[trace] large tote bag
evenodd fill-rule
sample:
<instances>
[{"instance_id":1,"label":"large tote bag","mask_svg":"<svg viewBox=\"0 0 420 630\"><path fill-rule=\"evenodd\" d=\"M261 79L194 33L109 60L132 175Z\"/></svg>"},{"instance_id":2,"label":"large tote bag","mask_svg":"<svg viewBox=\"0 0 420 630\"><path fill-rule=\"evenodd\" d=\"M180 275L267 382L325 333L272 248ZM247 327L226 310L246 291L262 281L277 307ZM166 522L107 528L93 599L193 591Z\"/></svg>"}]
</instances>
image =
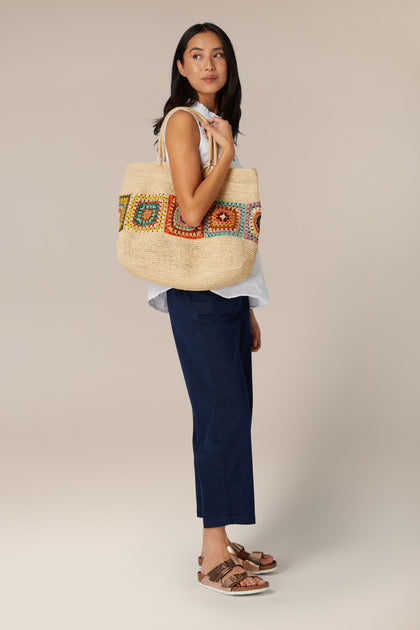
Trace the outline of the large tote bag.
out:
<instances>
[{"instance_id":1,"label":"large tote bag","mask_svg":"<svg viewBox=\"0 0 420 630\"><path fill-rule=\"evenodd\" d=\"M119 198L119 231L117 241L117 253L119 262L133 275L153 283L184 290L205 290L221 288L242 281L248 277L255 261L260 230L261 210L256 169L230 168L217 197L198 227L190 227L183 221L174 191L169 162L165 161L164 131L170 111L163 121L158 138L158 161L150 163L128 163ZM202 179L209 175L217 162L217 142L210 136L208 164L202 167ZM177 107L172 110L187 109L199 120L207 119L191 107Z\"/></svg>"}]
</instances>

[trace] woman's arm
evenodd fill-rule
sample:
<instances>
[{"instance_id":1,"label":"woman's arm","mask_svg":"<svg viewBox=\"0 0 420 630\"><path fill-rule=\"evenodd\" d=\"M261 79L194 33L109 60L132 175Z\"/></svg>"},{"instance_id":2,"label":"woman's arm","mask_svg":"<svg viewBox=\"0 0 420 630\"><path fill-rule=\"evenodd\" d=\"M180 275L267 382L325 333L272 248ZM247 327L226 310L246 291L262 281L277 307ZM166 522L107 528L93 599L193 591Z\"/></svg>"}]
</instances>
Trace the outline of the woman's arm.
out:
<instances>
[{"instance_id":1,"label":"woman's arm","mask_svg":"<svg viewBox=\"0 0 420 630\"><path fill-rule=\"evenodd\" d=\"M166 125L165 138L173 184L182 218L188 225L195 227L199 225L216 198L228 172L235 153L231 129L229 122L218 118L211 119L206 123L202 123L208 136L213 135L216 141L222 148L222 152L210 174L202 181L201 176L201 163L198 148L200 140L200 134L197 124L192 115L184 110L180 110L171 115ZM218 121L217 128L210 126L209 121Z\"/></svg>"},{"instance_id":2,"label":"woman's arm","mask_svg":"<svg viewBox=\"0 0 420 630\"><path fill-rule=\"evenodd\" d=\"M258 351L261 347L261 331L252 308L250 308L250 314L251 336L251 346L252 352Z\"/></svg>"}]
</instances>

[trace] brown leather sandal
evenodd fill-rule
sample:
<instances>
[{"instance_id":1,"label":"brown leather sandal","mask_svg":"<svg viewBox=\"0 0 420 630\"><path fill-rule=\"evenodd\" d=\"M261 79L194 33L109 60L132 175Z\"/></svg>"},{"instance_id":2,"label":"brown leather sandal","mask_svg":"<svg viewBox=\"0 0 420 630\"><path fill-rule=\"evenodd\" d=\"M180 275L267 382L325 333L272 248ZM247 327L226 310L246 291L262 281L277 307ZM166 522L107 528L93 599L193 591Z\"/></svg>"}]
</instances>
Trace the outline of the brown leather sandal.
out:
<instances>
[{"instance_id":1,"label":"brown leather sandal","mask_svg":"<svg viewBox=\"0 0 420 630\"><path fill-rule=\"evenodd\" d=\"M201 586L220 592L231 595L241 595L259 593L268 589L270 584L266 581L255 585L245 586L240 586L239 582L248 577L257 577L253 573L245 570L241 571L233 572L229 575L233 568L237 566L242 566L240 562L230 557L229 559L220 563L204 575L199 570L198 575L198 581Z\"/></svg>"},{"instance_id":2,"label":"brown leather sandal","mask_svg":"<svg viewBox=\"0 0 420 630\"><path fill-rule=\"evenodd\" d=\"M251 553L247 552L242 545L232 542L227 548L232 558L239 561L245 570L251 571L257 575L274 571L277 566L277 562L274 560L269 564L261 564L261 560L264 552L258 551L254 551ZM198 564L202 566L202 557L201 554L198 558Z\"/></svg>"}]
</instances>

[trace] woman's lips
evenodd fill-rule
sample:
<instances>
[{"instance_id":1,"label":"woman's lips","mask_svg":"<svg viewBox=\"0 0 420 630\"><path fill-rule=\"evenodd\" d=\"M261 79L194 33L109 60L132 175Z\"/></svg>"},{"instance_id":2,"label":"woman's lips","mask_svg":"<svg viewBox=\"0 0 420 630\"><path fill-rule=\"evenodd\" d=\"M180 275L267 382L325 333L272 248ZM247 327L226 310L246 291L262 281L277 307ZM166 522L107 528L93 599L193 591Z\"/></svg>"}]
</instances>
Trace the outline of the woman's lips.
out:
<instances>
[{"instance_id":1,"label":"woman's lips","mask_svg":"<svg viewBox=\"0 0 420 630\"><path fill-rule=\"evenodd\" d=\"M202 80L207 82L211 82L217 79L215 78L217 77L207 78L208 77L202 79Z\"/></svg>"}]
</instances>

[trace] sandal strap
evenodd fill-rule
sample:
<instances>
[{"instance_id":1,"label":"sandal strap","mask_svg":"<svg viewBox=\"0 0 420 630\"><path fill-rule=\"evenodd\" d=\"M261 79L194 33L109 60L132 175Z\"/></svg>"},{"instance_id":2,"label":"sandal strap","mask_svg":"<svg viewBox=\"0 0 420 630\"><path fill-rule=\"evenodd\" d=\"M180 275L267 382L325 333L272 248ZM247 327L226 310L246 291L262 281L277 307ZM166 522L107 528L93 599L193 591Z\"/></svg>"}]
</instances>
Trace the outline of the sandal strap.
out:
<instances>
[{"instance_id":1,"label":"sandal strap","mask_svg":"<svg viewBox=\"0 0 420 630\"><path fill-rule=\"evenodd\" d=\"M245 578L249 577L249 573L247 571L243 571L239 573L232 574L221 581L222 586L224 587L231 588Z\"/></svg>"},{"instance_id":2,"label":"sandal strap","mask_svg":"<svg viewBox=\"0 0 420 630\"><path fill-rule=\"evenodd\" d=\"M257 565L259 566L261 564L261 560L263 555L263 551L254 551L247 556L247 561Z\"/></svg>"},{"instance_id":3,"label":"sandal strap","mask_svg":"<svg viewBox=\"0 0 420 630\"><path fill-rule=\"evenodd\" d=\"M232 553L239 554L243 549L244 551L244 546L239 544L240 543L233 542L229 545L228 546L228 550Z\"/></svg>"},{"instance_id":4,"label":"sandal strap","mask_svg":"<svg viewBox=\"0 0 420 630\"><path fill-rule=\"evenodd\" d=\"M227 560L222 562L217 565L206 574L209 580L216 582L220 580L229 572L236 566L241 566L240 563L235 561L235 560L231 558Z\"/></svg>"},{"instance_id":5,"label":"sandal strap","mask_svg":"<svg viewBox=\"0 0 420 630\"><path fill-rule=\"evenodd\" d=\"M234 542L227 546L228 551L242 560L246 560L248 557L248 552L245 551L244 546Z\"/></svg>"},{"instance_id":6,"label":"sandal strap","mask_svg":"<svg viewBox=\"0 0 420 630\"><path fill-rule=\"evenodd\" d=\"M247 561L253 565L258 569L260 567L263 554L263 551L254 551L250 553L245 550L244 546L236 542L232 542L228 547L229 552L233 554L243 561Z\"/></svg>"}]
</instances>

